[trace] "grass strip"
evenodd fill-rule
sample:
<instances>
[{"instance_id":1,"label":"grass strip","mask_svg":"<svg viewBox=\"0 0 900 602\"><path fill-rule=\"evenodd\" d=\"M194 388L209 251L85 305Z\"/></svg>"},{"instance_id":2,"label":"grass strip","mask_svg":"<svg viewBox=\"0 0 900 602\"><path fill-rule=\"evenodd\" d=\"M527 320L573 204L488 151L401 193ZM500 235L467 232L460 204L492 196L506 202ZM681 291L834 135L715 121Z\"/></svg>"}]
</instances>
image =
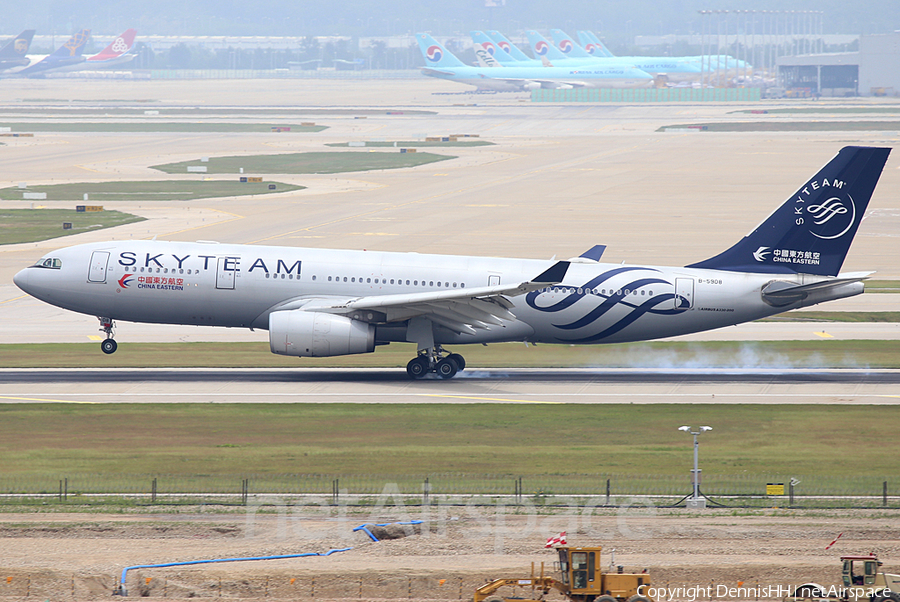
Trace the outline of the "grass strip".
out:
<instances>
[{"instance_id":1,"label":"grass strip","mask_svg":"<svg viewBox=\"0 0 900 602\"><path fill-rule=\"evenodd\" d=\"M0 245L33 242L96 230L104 229L146 220L145 218L117 211L108 211L84 213L63 209L0 209ZM71 229L63 229L63 222L71 222Z\"/></svg>"},{"instance_id":2,"label":"grass strip","mask_svg":"<svg viewBox=\"0 0 900 602\"><path fill-rule=\"evenodd\" d=\"M796 310L768 318L757 320L761 322L841 322L864 323L900 323L900 312L840 312Z\"/></svg>"},{"instance_id":3,"label":"grass strip","mask_svg":"<svg viewBox=\"0 0 900 602\"><path fill-rule=\"evenodd\" d=\"M900 121L821 121L799 122L749 122L706 123L696 124L680 124L660 127L657 131L664 132L669 128L702 128L706 131L713 132L795 132L826 131L881 131L900 130Z\"/></svg>"},{"instance_id":4,"label":"grass strip","mask_svg":"<svg viewBox=\"0 0 900 602\"><path fill-rule=\"evenodd\" d=\"M888 434L900 430L900 413L888 406L746 405L568 405L336 404L116 404L91 406L59 404L0 404L0 491L20 490L43 486L52 493L65 475L94 475L93 490L122 491L149 490L149 479L135 484L129 475L168 475L183 488L199 492L204 478L223 476L232 479L232 491L237 491L237 475L255 475L254 492L304 487L302 475L356 475L379 493L386 482L430 473L433 489L472 490L486 475L509 478L502 488L512 490L512 478L525 475L528 493L535 490L534 476L556 477L556 494L586 486L602 487L596 475L673 475L675 487L687 490L691 453L691 438L676 429L681 424L710 424L715 430L702 436L702 463L705 487L715 475L734 475L734 482L753 483L757 492L764 491L766 475L803 475L801 492L826 491L849 493L859 478L869 477L870 494L880 494L881 479L889 474L896 487L896 456L886 439L873 446L871 429L848 429L847 424L872 424ZM90 487L71 478L68 491ZM331 487L328 479L320 479L323 493ZM354 490L352 477L340 484Z\"/></svg>"},{"instance_id":5,"label":"grass strip","mask_svg":"<svg viewBox=\"0 0 900 602\"><path fill-rule=\"evenodd\" d=\"M115 122L101 121L95 122L47 121L45 122L12 122L0 123L0 127L8 127L14 132L114 132L157 133L183 132L206 133L214 132L241 133L272 133L274 128L290 127L289 131L278 132L282 134L319 132L329 128L325 126L306 126L290 124L264 124L217 122Z\"/></svg>"},{"instance_id":6,"label":"grass strip","mask_svg":"<svg viewBox=\"0 0 900 602\"><path fill-rule=\"evenodd\" d=\"M257 182L240 182L237 176L230 180L187 180L103 182L92 182L50 185L32 185L25 189L10 187L0 189L0 200L23 200L23 192L45 192L47 201L71 201L87 205L101 205L105 202L125 201L140 202L166 201L268 194L305 189L301 186L269 181ZM89 201L84 201L84 194L88 195ZM269 185L275 185L274 191L269 189Z\"/></svg>"},{"instance_id":7,"label":"grass strip","mask_svg":"<svg viewBox=\"0 0 900 602\"><path fill-rule=\"evenodd\" d=\"M804 341L758 341L656 342L587 346L544 345L526 347L516 342L482 346L459 346L452 349L464 355L471 368L539 367L701 368L900 368L900 340L846 340L824 339ZM198 343L128 343L126 325L119 325L118 352L112 355L104 355L96 343L0 344L0 368L54 368L103 367L139 368L166 367L216 367L255 368L278 367L368 367L403 368L415 354L414 345L396 343L379 348L375 353L328 358L291 358L271 354L268 342Z\"/></svg>"},{"instance_id":8,"label":"grass strip","mask_svg":"<svg viewBox=\"0 0 900 602\"><path fill-rule=\"evenodd\" d=\"M900 281L894 280L865 280L865 293L893 293L900 292Z\"/></svg>"},{"instance_id":9,"label":"grass strip","mask_svg":"<svg viewBox=\"0 0 900 602\"><path fill-rule=\"evenodd\" d=\"M208 162L202 164L207 167L208 173L223 173L236 174L242 169L247 173L316 174L325 174L413 167L420 165L457 158L452 156L429 153L400 153L399 149L394 152L316 152L247 156L210 157ZM195 160L154 166L152 168L168 173L186 173L188 166L202 165L199 161Z\"/></svg>"}]
</instances>

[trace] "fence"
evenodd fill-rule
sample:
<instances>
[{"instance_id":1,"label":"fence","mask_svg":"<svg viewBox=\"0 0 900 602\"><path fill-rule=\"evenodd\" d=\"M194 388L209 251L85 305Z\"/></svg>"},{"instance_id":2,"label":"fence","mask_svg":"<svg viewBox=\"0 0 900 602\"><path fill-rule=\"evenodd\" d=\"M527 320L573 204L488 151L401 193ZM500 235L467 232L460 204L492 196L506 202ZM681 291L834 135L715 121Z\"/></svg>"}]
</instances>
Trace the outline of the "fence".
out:
<instances>
[{"instance_id":1,"label":"fence","mask_svg":"<svg viewBox=\"0 0 900 602\"><path fill-rule=\"evenodd\" d=\"M617 505L632 497L645 497L658 506L674 505L692 490L688 475L548 474L543 475L433 474L364 475L285 474L241 475L163 475L71 474L38 476L7 476L0 478L0 504L59 503L144 505L149 504L246 504L250 496L273 495L301 500L313 496L335 504L374 505L391 496L393 504L418 505L444 503L527 504L542 506L576 504ZM736 475L704 475L700 491L714 503L729 507L770 507L774 506L859 508L900 507L900 492L895 492L889 478L869 476L836 477L740 474ZM783 495L767 495L767 485L783 484Z\"/></svg>"}]
</instances>

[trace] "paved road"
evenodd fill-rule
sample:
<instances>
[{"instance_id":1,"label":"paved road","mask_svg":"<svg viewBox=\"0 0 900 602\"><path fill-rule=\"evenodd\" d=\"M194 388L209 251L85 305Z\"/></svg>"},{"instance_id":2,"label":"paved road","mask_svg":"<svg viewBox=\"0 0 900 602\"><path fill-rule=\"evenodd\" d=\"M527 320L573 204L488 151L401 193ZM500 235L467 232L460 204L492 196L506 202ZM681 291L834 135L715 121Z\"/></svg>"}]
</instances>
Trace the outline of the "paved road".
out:
<instances>
[{"instance_id":1,"label":"paved road","mask_svg":"<svg viewBox=\"0 0 900 602\"><path fill-rule=\"evenodd\" d=\"M471 369L451 381L434 380L410 381L402 369L297 369L292 370L198 369L72 369L0 370L0 403L58 402L63 403L344 403L559 403L604 404L611 403L820 404L845 405L861 404L900 405L900 370L719 370Z\"/></svg>"}]
</instances>

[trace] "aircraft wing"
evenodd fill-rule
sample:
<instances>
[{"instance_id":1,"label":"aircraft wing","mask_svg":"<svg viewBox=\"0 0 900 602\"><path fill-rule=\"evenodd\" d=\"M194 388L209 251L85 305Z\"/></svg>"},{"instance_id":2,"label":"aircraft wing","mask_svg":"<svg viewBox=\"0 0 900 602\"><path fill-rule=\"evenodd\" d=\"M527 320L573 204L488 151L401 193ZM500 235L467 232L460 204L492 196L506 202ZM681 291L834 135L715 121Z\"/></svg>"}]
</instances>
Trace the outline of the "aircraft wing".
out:
<instances>
[{"instance_id":1,"label":"aircraft wing","mask_svg":"<svg viewBox=\"0 0 900 602\"><path fill-rule=\"evenodd\" d=\"M420 68L423 73L427 75L446 76L452 76L457 74L453 71L424 67Z\"/></svg>"},{"instance_id":2,"label":"aircraft wing","mask_svg":"<svg viewBox=\"0 0 900 602\"><path fill-rule=\"evenodd\" d=\"M506 296L518 296L562 282L570 263L561 260L530 281L474 288L464 288L418 293L406 293L390 295L377 295L346 299L320 298L311 299L300 307L303 311L315 311L386 322L395 322L417 317L425 317L457 333L475 334L477 329L485 329L492 325L501 326L504 320L513 322L517 318L510 310L513 306ZM372 313L372 318L365 314Z\"/></svg>"}]
</instances>

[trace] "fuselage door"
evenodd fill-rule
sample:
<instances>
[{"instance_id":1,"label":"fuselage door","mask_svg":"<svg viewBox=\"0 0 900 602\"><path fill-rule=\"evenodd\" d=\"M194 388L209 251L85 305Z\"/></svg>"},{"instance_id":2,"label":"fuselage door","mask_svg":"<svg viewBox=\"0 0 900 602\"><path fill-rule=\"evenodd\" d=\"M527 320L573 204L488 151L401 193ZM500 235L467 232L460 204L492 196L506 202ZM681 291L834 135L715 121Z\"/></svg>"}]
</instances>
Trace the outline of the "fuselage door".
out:
<instances>
[{"instance_id":1,"label":"fuselage door","mask_svg":"<svg viewBox=\"0 0 900 602\"><path fill-rule=\"evenodd\" d=\"M234 262L233 258L219 257L217 266L216 287L218 289L224 289L233 290L235 287L235 275Z\"/></svg>"},{"instance_id":2,"label":"fuselage door","mask_svg":"<svg viewBox=\"0 0 900 602\"><path fill-rule=\"evenodd\" d=\"M694 302L694 280L691 278L676 278L674 306L675 309L692 309Z\"/></svg>"},{"instance_id":3,"label":"fuselage door","mask_svg":"<svg viewBox=\"0 0 900 602\"><path fill-rule=\"evenodd\" d=\"M94 283L106 283L107 269L110 253L105 251L94 251L92 254L90 263L88 281Z\"/></svg>"},{"instance_id":4,"label":"fuselage door","mask_svg":"<svg viewBox=\"0 0 900 602\"><path fill-rule=\"evenodd\" d=\"M489 275L488 287L489 286L495 286L500 284L500 275Z\"/></svg>"}]
</instances>

